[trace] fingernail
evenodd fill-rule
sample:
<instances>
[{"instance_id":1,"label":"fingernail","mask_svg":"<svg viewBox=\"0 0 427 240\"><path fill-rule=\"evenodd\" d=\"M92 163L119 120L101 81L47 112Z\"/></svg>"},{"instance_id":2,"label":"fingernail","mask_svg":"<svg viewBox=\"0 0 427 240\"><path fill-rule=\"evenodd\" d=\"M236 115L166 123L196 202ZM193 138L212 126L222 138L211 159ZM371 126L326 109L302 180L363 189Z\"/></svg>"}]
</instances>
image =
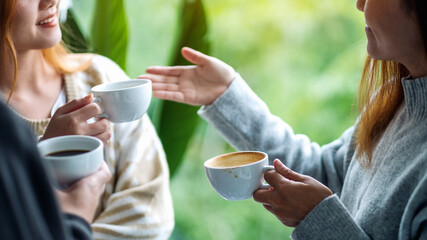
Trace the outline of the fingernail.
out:
<instances>
[{"instance_id":1,"label":"fingernail","mask_svg":"<svg viewBox=\"0 0 427 240\"><path fill-rule=\"evenodd\" d=\"M285 165L278 159L273 160L278 163L275 164L277 165L275 166L278 167L285 169L287 169L289 168L285 166L287 165Z\"/></svg>"},{"instance_id":2,"label":"fingernail","mask_svg":"<svg viewBox=\"0 0 427 240\"><path fill-rule=\"evenodd\" d=\"M91 98L92 96L92 94L89 94L85 96L84 99L87 100Z\"/></svg>"},{"instance_id":3,"label":"fingernail","mask_svg":"<svg viewBox=\"0 0 427 240\"><path fill-rule=\"evenodd\" d=\"M283 164L280 160L276 158L274 161L279 163L276 164L284 165Z\"/></svg>"}]
</instances>

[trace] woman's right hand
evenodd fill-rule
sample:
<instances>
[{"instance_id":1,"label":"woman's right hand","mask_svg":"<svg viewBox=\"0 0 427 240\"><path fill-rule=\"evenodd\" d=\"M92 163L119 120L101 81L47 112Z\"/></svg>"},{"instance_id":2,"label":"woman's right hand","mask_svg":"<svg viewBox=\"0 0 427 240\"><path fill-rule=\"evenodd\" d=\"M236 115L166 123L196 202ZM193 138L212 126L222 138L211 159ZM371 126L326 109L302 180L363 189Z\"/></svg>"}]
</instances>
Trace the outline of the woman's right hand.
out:
<instances>
[{"instance_id":1,"label":"woman's right hand","mask_svg":"<svg viewBox=\"0 0 427 240\"><path fill-rule=\"evenodd\" d=\"M266 171L263 178L272 186L268 189L259 189L254 192L253 197L254 200L262 204L269 211L273 214L285 225L291 227L295 227L322 201L333 194L330 189L312 177L294 172L283 164L280 160L277 159L273 161L274 171Z\"/></svg>"},{"instance_id":2,"label":"woman's right hand","mask_svg":"<svg viewBox=\"0 0 427 240\"><path fill-rule=\"evenodd\" d=\"M83 98L75 99L59 108L52 117L41 140L43 140L54 137L68 135L86 135L95 137L101 140L105 145L111 137L110 124L107 119L99 119L93 123L89 123L86 121L102 113L101 109L96 103L92 103L93 97L91 94Z\"/></svg>"},{"instance_id":3,"label":"woman's right hand","mask_svg":"<svg viewBox=\"0 0 427 240\"><path fill-rule=\"evenodd\" d=\"M235 76L235 72L233 68L220 60L216 58L208 56L202 53L185 46L181 51L184 58L196 65L190 66L176 66L170 67L154 66L146 69L146 74L137 77L152 80L153 95L158 98L180 102L192 105L210 105L228 88Z\"/></svg>"},{"instance_id":4,"label":"woman's right hand","mask_svg":"<svg viewBox=\"0 0 427 240\"><path fill-rule=\"evenodd\" d=\"M98 171L86 177L81 179L66 189L60 190L55 189L58 198L60 203L61 209L63 212L73 214L81 217L89 223L93 221L96 209L98 205L100 197L104 191L106 184L111 177L111 173L105 161L102 161L102 165Z\"/></svg>"}]
</instances>

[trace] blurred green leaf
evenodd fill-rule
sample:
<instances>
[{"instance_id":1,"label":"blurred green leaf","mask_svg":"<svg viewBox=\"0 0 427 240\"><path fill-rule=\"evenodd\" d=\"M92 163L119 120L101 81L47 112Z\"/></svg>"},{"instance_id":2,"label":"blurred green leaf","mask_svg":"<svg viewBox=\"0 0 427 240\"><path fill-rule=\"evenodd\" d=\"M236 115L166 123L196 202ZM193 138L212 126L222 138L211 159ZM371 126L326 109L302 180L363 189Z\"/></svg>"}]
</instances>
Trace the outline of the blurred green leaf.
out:
<instances>
[{"instance_id":1,"label":"blurred green leaf","mask_svg":"<svg viewBox=\"0 0 427 240\"><path fill-rule=\"evenodd\" d=\"M159 125L157 129L164 146L169 165L171 176L173 175L181 163L189 142L195 131L199 120L197 113L198 107L178 103L169 101L164 101L158 105L163 107L157 110L161 111L159 114ZM183 0L178 20L178 35L171 59L171 65L186 65L191 64L183 58L181 54L181 48L185 46L191 47L205 53L209 53L210 45L206 35L208 27L204 8L201 0Z\"/></svg>"},{"instance_id":2,"label":"blurred green leaf","mask_svg":"<svg viewBox=\"0 0 427 240\"><path fill-rule=\"evenodd\" d=\"M66 20L62 25L61 30L62 28L62 40L69 50L75 53L81 53L88 52L89 50L89 45L87 41L83 35L77 23L74 15L74 11L70 8L67 12L67 16Z\"/></svg>"},{"instance_id":3,"label":"blurred green leaf","mask_svg":"<svg viewBox=\"0 0 427 240\"><path fill-rule=\"evenodd\" d=\"M92 24L91 33L92 46L94 52L107 57L116 62L122 69L126 70L126 58L128 42L128 28L125 10L123 0L97 0L96 3L94 16Z\"/></svg>"}]
</instances>

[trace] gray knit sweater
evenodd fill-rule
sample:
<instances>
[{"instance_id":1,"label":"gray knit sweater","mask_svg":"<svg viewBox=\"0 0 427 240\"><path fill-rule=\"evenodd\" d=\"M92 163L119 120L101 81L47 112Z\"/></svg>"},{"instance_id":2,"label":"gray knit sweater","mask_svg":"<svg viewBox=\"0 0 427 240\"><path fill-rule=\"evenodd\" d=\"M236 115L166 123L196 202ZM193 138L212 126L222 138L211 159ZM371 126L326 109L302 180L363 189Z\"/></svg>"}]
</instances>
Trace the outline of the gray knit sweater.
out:
<instances>
[{"instance_id":1,"label":"gray knit sweater","mask_svg":"<svg viewBox=\"0 0 427 240\"><path fill-rule=\"evenodd\" d=\"M231 144L239 150L258 150L268 153L270 161L278 158L293 170L313 177L329 187L335 194L327 198L315 207L295 229L292 234L292 239L402 239L427 239L427 77L418 79L402 79L405 96L404 101L374 149L372 166L367 169L363 168L356 159L353 138L354 127L349 129L338 139L329 144L322 146L310 141L307 136L294 134L290 126L277 117L272 115L264 104L238 75L227 91L211 105L200 108L199 114L218 129Z\"/></svg>"}]
</instances>

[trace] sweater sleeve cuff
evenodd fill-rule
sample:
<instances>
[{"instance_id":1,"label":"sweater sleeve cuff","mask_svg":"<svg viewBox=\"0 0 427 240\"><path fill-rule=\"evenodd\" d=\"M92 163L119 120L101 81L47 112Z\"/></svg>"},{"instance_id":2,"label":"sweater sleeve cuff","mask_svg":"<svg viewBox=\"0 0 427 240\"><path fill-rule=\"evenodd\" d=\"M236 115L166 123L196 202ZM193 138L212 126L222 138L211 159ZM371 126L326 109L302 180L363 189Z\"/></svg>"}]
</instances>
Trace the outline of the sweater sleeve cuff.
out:
<instances>
[{"instance_id":1,"label":"sweater sleeve cuff","mask_svg":"<svg viewBox=\"0 0 427 240\"><path fill-rule=\"evenodd\" d=\"M92 231L90 226L89 223L77 215L65 213L66 224L67 226L70 230L73 237L73 239L77 239L81 240L92 239Z\"/></svg>"},{"instance_id":2,"label":"sweater sleeve cuff","mask_svg":"<svg viewBox=\"0 0 427 240\"><path fill-rule=\"evenodd\" d=\"M332 195L324 200L315 207L295 229L292 234L292 238L297 240L301 239L370 239L368 236L354 220L349 212L340 200L337 195Z\"/></svg>"}]
</instances>

